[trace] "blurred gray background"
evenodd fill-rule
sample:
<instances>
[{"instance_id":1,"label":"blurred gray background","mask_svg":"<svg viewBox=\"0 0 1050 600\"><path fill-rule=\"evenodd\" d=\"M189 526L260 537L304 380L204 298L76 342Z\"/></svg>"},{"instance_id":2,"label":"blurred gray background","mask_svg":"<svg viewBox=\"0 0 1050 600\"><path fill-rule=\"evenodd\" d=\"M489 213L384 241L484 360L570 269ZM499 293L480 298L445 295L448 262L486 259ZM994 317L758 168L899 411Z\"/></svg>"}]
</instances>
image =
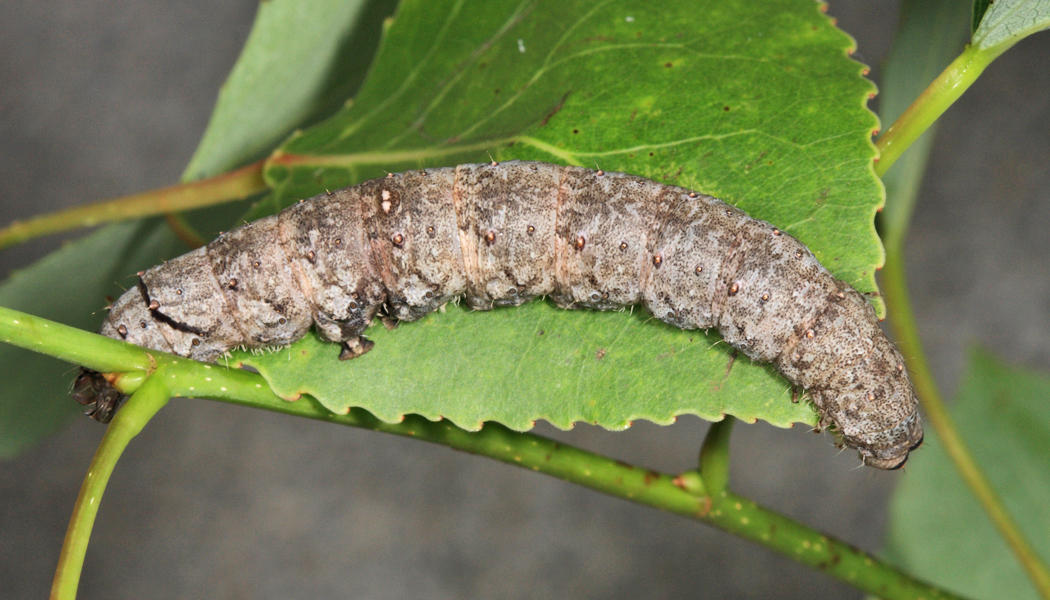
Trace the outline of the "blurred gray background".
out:
<instances>
[{"instance_id":1,"label":"blurred gray background","mask_svg":"<svg viewBox=\"0 0 1050 600\"><path fill-rule=\"evenodd\" d=\"M502 464L419 442L201 401L175 401L138 437L117 467L95 529L81 586L81 598L287 597L424 598L638 598L689 597L861 598L863 594L769 551L711 528ZM257 9L254 0L114 3L102 0L8 1L0 3L0 197L3 221L176 182L206 124L216 93L237 56ZM1012 361L1042 369L1050 368L1050 281L1047 264L1050 217L1050 32L1021 43L998 60L943 119L908 244L910 278L919 322L937 376L949 394L955 389L969 345L979 342ZM741 493L873 552L882 546L887 500L901 474L858 468L854 453L835 453L828 437L762 425L738 425L733 438L734 487ZM104 428L79 418L71 426L15 460L0 464L0 597L45 597L78 486ZM567 434L541 426L538 432L655 469L672 472L691 469L706 423L685 417L674 427L639 425L622 434L582 426ZM897 3L832 0L829 11L858 42L857 58L871 65L875 82L897 26ZM60 243L51 237L2 253L4 276Z\"/></svg>"}]
</instances>

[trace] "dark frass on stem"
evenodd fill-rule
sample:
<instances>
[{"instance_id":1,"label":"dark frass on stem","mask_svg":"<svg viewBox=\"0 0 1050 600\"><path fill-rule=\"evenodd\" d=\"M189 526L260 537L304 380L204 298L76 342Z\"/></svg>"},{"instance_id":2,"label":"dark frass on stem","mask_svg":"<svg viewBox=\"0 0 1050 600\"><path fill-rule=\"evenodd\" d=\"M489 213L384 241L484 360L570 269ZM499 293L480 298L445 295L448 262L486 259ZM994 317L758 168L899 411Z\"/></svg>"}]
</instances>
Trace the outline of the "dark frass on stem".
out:
<instances>
[{"instance_id":1,"label":"dark frass on stem","mask_svg":"<svg viewBox=\"0 0 1050 600\"><path fill-rule=\"evenodd\" d=\"M100 331L107 336L207 362L236 347L269 347L291 344L314 326L323 339L343 343L343 359L360 355L372 347L361 335L378 311L400 321L413 321L460 297L477 310L516 305L546 295L563 308L615 309L640 303L662 321L683 329L717 329L728 343L756 360L773 363L788 380L810 391L825 426L832 426L845 444L857 449L865 464L884 469L898 468L923 438L916 398L900 355L878 326L874 310L860 293L833 277L798 240L712 197L630 175L515 160L394 174L310 199L224 234L208 245L140 273L139 284L118 299ZM120 395L98 374L84 372L73 394L102 421L111 416Z\"/></svg>"}]
</instances>

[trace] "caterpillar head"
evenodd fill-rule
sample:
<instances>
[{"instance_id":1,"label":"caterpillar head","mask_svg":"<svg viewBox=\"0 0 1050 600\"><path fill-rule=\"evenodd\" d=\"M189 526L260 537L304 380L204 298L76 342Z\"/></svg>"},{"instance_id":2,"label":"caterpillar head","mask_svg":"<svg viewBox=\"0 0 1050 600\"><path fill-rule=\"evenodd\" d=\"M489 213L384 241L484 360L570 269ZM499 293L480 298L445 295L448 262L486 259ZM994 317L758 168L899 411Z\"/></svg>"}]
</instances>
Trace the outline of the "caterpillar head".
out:
<instances>
[{"instance_id":1,"label":"caterpillar head","mask_svg":"<svg viewBox=\"0 0 1050 600\"><path fill-rule=\"evenodd\" d=\"M862 441L855 438L851 445L856 445L860 456L863 463L877 468L890 470L902 468L907 460L910 452L918 448L923 440L923 429L921 419L916 411L908 420L887 432L880 432L874 436L861 436L866 439ZM873 445L863 446L859 444L866 442Z\"/></svg>"},{"instance_id":2,"label":"caterpillar head","mask_svg":"<svg viewBox=\"0 0 1050 600\"><path fill-rule=\"evenodd\" d=\"M866 379L851 388L825 389L813 391L814 401L825 408L827 412L825 424L833 425L837 433L846 445L856 449L864 465L889 470L898 469L904 465L911 451L919 447L923 440L923 425L918 410L918 402L908 379L882 379L875 383Z\"/></svg>"}]
</instances>

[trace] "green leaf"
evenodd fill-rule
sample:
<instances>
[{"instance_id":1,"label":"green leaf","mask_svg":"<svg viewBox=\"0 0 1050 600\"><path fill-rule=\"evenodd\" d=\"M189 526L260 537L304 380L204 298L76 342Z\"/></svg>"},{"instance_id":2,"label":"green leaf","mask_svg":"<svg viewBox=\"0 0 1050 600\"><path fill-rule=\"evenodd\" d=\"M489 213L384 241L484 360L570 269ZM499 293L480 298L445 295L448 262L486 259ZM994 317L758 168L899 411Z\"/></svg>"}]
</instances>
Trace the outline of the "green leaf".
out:
<instances>
[{"instance_id":1,"label":"green leaf","mask_svg":"<svg viewBox=\"0 0 1050 600\"><path fill-rule=\"evenodd\" d=\"M393 12L397 0L272 0L262 3L245 46L221 91L206 131L185 172L184 180L193 180L218 174L229 167L265 155L295 128L329 115L341 106L359 87L379 41L382 19Z\"/></svg>"},{"instance_id":2,"label":"green leaf","mask_svg":"<svg viewBox=\"0 0 1050 600\"><path fill-rule=\"evenodd\" d=\"M902 480L891 505L891 526L887 553L899 564L918 576L972 598L1038 598L1027 577L957 473L934 432L930 431L922 448L909 459L907 477ZM1050 484L1050 452L1050 377L1004 364L986 352L974 352L953 412L955 422L1010 512L1024 526L1026 535L1044 559L1050 558L1050 505L1046 502Z\"/></svg>"},{"instance_id":3,"label":"green leaf","mask_svg":"<svg viewBox=\"0 0 1050 600\"><path fill-rule=\"evenodd\" d=\"M869 136L878 123L864 105L875 89L847 54L853 44L809 0L714 4L699 10L694 2L486 2L431 1L404 1L390 26L373 67L352 106L290 140L272 159L266 174L282 204L392 171L427 166L517 158L586 165L633 173L715 194L796 235L837 275L865 292L875 292L873 274L883 255L871 221L883 195L871 167L874 151ZM389 332L369 330L378 345L371 353L350 363L335 362L336 348L321 348L312 338L276 355L245 357L288 396L307 391L336 412L357 405L390 420L409 412L446 417L469 429L490 418L520 430L541 417L563 427L578 419L618 429L638 417L666 423L676 414L691 413L714 419L725 413L777 423L814 422L812 410L790 404L790 384L743 357L735 360L717 335L671 330L637 313L572 313L541 303L483 314L454 308Z\"/></svg>"},{"instance_id":4,"label":"green leaf","mask_svg":"<svg viewBox=\"0 0 1050 600\"><path fill-rule=\"evenodd\" d=\"M376 344L376 349L348 363L337 359L338 348L311 335L292 347L261 355L239 353L233 358L255 367L282 397L293 399L306 392L335 413L346 413L350 407L363 407L381 420L395 423L411 412L434 420L445 417L463 429L476 430L491 419L517 431L529 430L541 418L565 430L577 422L593 423L609 429L625 429L637 418L668 425L680 414L693 414L715 422L728 413L750 422L760 418L783 428L797 422L815 424L814 414L808 403L792 403L792 389L778 381L770 368L740 368L750 361L708 351L713 342L700 332L683 333L654 319L643 311L617 312L559 311L540 301L514 309L474 312L464 306L448 307L445 313L389 330L377 325L366 333ZM486 344L478 336L503 335L507 332L525 332L517 337L499 338ZM695 374L719 371L721 377L706 382ZM635 340L645 338L645 345L635 345Z\"/></svg>"},{"instance_id":5,"label":"green leaf","mask_svg":"<svg viewBox=\"0 0 1050 600\"><path fill-rule=\"evenodd\" d=\"M972 45L979 50L986 51L996 56L1027 36L1050 27L1050 0L999 0L995 2L988 2L980 22L972 36ZM977 8L975 5L975 17Z\"/></svg>"}]
</instances>

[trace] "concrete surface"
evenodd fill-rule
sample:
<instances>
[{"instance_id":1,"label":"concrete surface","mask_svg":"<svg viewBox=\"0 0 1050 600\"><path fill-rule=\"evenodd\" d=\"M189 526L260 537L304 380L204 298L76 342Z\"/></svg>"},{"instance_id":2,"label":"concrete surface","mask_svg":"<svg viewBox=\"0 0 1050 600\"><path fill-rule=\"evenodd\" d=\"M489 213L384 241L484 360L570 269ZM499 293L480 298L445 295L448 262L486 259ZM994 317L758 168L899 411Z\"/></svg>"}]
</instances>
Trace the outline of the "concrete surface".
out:
<instances>
[{"instance_id":1,"label":"concrete surface","mask_svg":"<svg viewBox=\"0 0 1050 600\"><path fill-rule=\"evenodd\" d=\"M713 529L497 463L426 444L198 401L172 403L129 449L110 484L88 555L80 598L286 597L425 598L861 598L863 594L773 553ZM5 221L66 206L176 182L203 129L216 94L249 29L256 2L137 2L11 0L0 4L0 197ZM944 118L909 242L909 267L918 317L937 377L953 390L969 345L979 341L1012 361L1039 368L1050 368L1050 278L1047 271L1050 173L1050 33L1020 44L1000 59ZM835 454L826 437L758 425L737 427L733 439L734 485L739 492L871 551L881 546L887 497L902 474L857 469L853 453ZM41 598L46 595L72 504L102 427L83 419L0 469L0 597ZM707 424L687 417L668 429L642 424L623 434L582 427L571 433L539 432L663 471L689 469ZM859 42L858 58L872 65L876 82L896 24L895 3L833 1L830 11ZM57 243L51 237L3 253L3 271L25 264Z\"/></svg>"}]
</instances>

